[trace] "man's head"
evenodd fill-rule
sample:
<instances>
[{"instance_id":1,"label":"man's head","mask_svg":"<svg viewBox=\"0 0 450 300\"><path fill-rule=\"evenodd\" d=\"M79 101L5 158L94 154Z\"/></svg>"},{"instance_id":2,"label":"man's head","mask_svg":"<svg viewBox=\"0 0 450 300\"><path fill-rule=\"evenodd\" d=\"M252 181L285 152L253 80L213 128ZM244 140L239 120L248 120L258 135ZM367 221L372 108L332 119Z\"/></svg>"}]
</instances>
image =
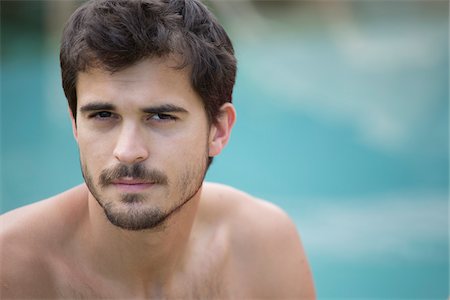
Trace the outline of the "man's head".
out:
<instances>
[{"instance_id":1,"label":"man's head","mask_svg":"<svg viewBox=\"0 0 450 300\"><path fill-rule=\"evenodd\" d=\"M196 0L93 0L83 5L72 15L65 28L62 38L60 56L63 88L73 116L76 120L77 106L77 98L76 85L78 73L91 68L100 68L107 71L116 72L132 65L146 58L166 57L172 55L179 59L177 68L188 68L192 86L202 99L210 123L214 123L223 104L232 100L232 94L236 73L236 61L232 44L226 32L204 5Z\"/></svg>"},{"instance_id":2,"label":"man's head","mask_svg":"<svg viewBox=\"0 0 450 300\"><path fill-rule=\"evenodd\" d=\"M223 29L203 5L195 0L168 1L164 0L100 0L86 3L73 14L64 31L61 48L61 62L63 85L72 115L74 134L79 146L83 175L90 192L100 205L111 223L125 229L139 230L153 228L161 224L198 194L210 162L222 149L228 140L235 116L234 107L230 104L236 69L236 64L231 43Z\"/></svg>"}]
</instances>

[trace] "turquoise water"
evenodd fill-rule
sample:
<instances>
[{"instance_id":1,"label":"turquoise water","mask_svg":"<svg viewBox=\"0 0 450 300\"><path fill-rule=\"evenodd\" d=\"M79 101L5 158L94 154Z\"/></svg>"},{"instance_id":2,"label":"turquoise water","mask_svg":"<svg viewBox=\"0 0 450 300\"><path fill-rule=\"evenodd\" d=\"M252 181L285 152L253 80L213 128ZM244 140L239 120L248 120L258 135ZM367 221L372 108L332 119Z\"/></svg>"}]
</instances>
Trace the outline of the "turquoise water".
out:
<instances>
[{"instance_id":1,"label":"turquoise water","mask_svg":"<svg viewBox=\"0 0 450 300\"><path fill-rule=\"evenodd\" d=\"M348 2L345 18L335 19L337 14L323 14L323 7L313 4L294 6L298 11L283 15L258 14L256 19L241 19L239 14L222 17L235 43L240 69L233 99L238 111L238 120L228 147L214 163L208 175L208 180L224 182L276 203L287 211L297 224L312 266L319 298L444 299L448 297L448 88L448 2L434 1L429 3L402 2ZM65 101L60 85L56 38L43 35L44 25L33 19L24 24L2 16L1 82L2 174L1 212L7 211L52 195L81 182L76 144L73 140ZM22 3L39 7L39 2Z\"/></svg>"}]
</instances>

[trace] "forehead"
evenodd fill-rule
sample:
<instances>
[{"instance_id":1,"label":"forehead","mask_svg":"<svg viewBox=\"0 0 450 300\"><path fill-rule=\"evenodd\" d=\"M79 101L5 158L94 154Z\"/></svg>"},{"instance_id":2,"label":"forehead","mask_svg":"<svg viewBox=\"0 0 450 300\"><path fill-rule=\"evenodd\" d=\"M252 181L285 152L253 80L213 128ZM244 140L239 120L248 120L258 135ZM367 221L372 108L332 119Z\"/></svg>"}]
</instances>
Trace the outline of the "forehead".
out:
<instances>
[{"instance_id":1,"label":"forehead","mask_svg":"<svg viewBox=\"0 0 450 300\"><path fill-rule=\"evenodd\" d=\"M201 99L192 87L187 67L183 69L176 68L178 63L172 59L145 59L131 66L116 72L111 72L98 68L92 68L78 74L76 85L78 104L78 109L82 103L93 101L113 102L116 106L125 105L129 106L134 104L145 105L156 102L179 102L176 104L195 105L201 104Z\"/></svg>"}]
</instances>

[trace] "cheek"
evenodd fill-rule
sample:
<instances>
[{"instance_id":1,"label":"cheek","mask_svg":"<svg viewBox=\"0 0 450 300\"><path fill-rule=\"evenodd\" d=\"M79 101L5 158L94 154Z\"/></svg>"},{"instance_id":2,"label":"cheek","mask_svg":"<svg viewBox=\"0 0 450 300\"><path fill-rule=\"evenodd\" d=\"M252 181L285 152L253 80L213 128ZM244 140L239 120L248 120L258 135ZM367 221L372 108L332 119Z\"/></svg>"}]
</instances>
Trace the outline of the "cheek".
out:
<instances>
[{"instance_id":1,"label":"cheek","mask_svg":"<svg viewBox=\"0 0 450 300\"><path fill-rule=\"evenodd\" d=\"M78 143L80 159L82 163L86 165L90 172L96 172L96 170L99 170L103 167L101 166L106 164L108 157L110 145L108 145L107 139L102 139L94 138L88 135L79 134Z\"/></svg>"},{"instance_id":2,"label":"cheek","mask_svg":"<svg viewBox=\"0 0 450 300\"><path fill-rule=\"evenodd\" d=\"M166 143L161 143L161 147L158 147L158 151L161 156L160 156L153 152L154 158L159 157L165 157L165 161L167 162L167 166L172 166L178 169L182 169L186 167L186 165L197 164L203 160L208 153L207 148L208 138L204 130L192 131L188 134L179 135L175 138L167 140Z\"/></svg>"},{"instance_id":3,"label":"cheek","mask_svg":"<svg viewBox=\"0 0 450 300\"><path fill-rule=\"evenodd\" d=\"M169 160L174 161L183 161L196 159L199 153L202 153L206 142L204 141L195 140L191 138L178 138L167 143L161 144L161 147L158 147L158 151L162 156ZM155 158L160 156L155 152L153 152Z\"/></svg>"},{"instance_id":4,"label":"cheek","mask_svg":"<svg viewBox=\"0 0 450 300\"><path fill-rule=\"evenodd\" d=\"M208 143L208 135L205 129L200 127L195 129L191 130L189 134L186 134L179 138L178 138L176 142L179 146L176 150L187 158L188 157L203 157Z\"/></svg>"}]
</instances>

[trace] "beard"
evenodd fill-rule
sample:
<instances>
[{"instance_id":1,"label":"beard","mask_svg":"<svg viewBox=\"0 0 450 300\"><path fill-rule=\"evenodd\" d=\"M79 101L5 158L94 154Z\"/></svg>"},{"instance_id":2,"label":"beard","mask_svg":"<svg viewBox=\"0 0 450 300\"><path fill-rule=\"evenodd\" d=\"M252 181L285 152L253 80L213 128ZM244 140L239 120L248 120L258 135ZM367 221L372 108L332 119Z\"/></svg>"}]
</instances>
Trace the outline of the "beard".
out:
<instances>
[{"instance_id":1,"label":"beard","mask_svg":"<svg viewBox=\"0 0 450 300\"><path fill-rule=\"evenodd\" d=\"M95 184L94 180L89 171L86 163L80 160L84 179L89 190L103 210L110 223L122 229L136 231L152 229L162 229L167 220L177 212L197 194L203 183L208 167L208 157L207 152L199 163L190 163L174 180L169 180L167 175L162 171L155 169L147 169L142 162L130 165L119 164L112 168L103 170L99 176L98 185ZM161 200L166 202L170 201L174 204L168 209L163 209L155 205L151 205L152 198L147 194L139 193L122 193L119 200L112 200L105 197L104 189L111 186L113 181L124 177L143 180L154 183L156 186L167 188L169 192ZM170 192L171 188L174 193L172 197Z\"/></svg>"}]
</instances>

